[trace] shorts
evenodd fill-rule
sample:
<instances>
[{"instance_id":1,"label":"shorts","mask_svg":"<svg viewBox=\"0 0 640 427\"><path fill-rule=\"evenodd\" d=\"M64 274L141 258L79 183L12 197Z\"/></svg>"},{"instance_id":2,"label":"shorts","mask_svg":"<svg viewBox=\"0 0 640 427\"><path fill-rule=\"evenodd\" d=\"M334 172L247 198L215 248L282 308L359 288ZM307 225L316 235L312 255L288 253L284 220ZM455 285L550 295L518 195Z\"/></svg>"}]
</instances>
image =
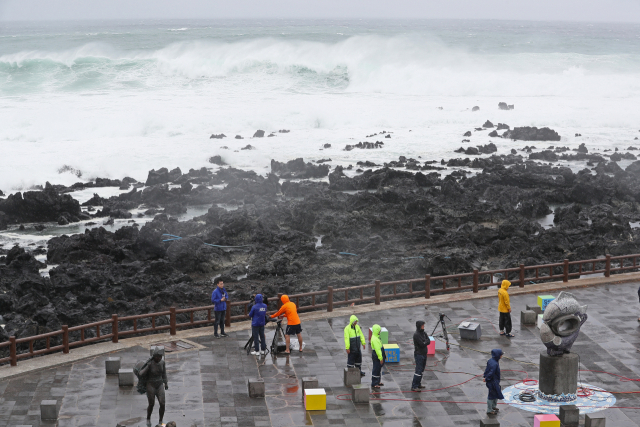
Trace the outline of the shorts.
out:
<instances>
[{"instance_id":1,"label":"shorts","mask_svg":"<svg viewBox=\"0 0 640 427\"><path fill-rule=\"evenodd\" d=\"M302 331L301 324L296 324L298 325L287 325L286 331L286 335L296 335L301 333Z\"/></svg>"}]
</instances>

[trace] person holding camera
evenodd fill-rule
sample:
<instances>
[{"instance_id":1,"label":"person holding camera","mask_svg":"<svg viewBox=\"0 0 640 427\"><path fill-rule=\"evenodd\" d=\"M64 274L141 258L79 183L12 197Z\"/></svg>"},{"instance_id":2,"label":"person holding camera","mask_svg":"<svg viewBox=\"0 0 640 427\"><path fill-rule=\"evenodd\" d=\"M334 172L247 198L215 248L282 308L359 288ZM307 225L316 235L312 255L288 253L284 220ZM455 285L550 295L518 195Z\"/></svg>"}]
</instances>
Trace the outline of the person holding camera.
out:
<instances>
[{"instance_id":1,"label":"person holding camera","mask_svg":"<svg viewBox=\"0 0 640 427\"><path fill-rule=\"evenodd\" d=\"M253 355L259 355L261 354L266 355L266 342L264 333L266 321L267 309L267 305L263 302L263 298L262 294L257 294L255 297L255 302L251 308L249 316L252 320L252 334L254 341L254 351L250 353ZM261 351L259 351L259 344L261 344Z\"/></svg>"},{"instance_id":2,"label":"person holding camera","mask_svg":"<svg viewBox=\"0 0 640 427\"><path fill-rule=\"evenodd\" d=\"M358 368L362 377L366 374L361 370L362 360L362 353L360 350L360 343L365 350L365 339L360 327L358 324L358 319L354 314L350 318L350 323L344 328L344 339L346 351L348 355L347 366L349 368Z\"/></svg>"},{"instance_id":3,"label":"person holding camera","mask_svg":"<svg viewBox=\"0 0 640 427\"><path fill-rule=\"evenodd\" d=\"M282 306L276 313L271 316L272 319L281 316L285 316L287 319L287 326L285 334L286 348L285 353L290 355L290 339L291 335L297 335L299 346L299 352L303 352L303 341L301 333L302 331L300 319L297 313L297 308L294 302L290 302L288 295L282 295L281 298Z\"/></svg>"},{"instance_id":4,"label":"person holding camera","mask_svg":"<svg viewBox=\"0 0 640 427\"><path fill-rule=\"evenodd\" d=\"M214 305L214 312L215 316L214 323L214 338L226 337L229 336L224 332L226 309L227 309L228 293L224 287L224 283L219 277L214 280L215 289L212 294L211 300ZM218 325L222 334L218 335Z\"/></svg>"}]
</instances>

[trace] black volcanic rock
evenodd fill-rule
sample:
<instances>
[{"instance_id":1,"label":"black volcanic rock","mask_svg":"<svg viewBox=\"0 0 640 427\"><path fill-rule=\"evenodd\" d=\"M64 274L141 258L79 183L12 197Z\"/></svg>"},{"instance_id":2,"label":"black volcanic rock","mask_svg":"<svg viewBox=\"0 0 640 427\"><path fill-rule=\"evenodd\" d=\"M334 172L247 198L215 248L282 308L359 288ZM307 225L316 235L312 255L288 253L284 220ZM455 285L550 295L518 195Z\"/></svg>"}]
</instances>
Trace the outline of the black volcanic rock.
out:
<instances>
[{"instance_id":1,"label":"black volcanic rock","mask_svg":"<svg viewBox=\"0 0 640 427\"><path fill-rule=\"evenodd\" d=\"M264 137L265 133L265 131L263 130L258 130L254 133L253 137L256 138L260 138Z\"/></svg>"},{"instance_id":2,"label":"black volcanic rock","mask_svg":"<svg viewBox=\"0 0 640 427\"><path fill-rule=\"evenodd\" d=\"M77 221L81 211L79 202L71 196L67 194L60 195L48 182L43 191L29 191L22 193L18 192L10 195L5 199L0 201L0 211L5 214L6 223L41 222L57 221L61 216L65 216L69 220Z\"/></svg>"},{"instance_id":3,"label":"black volcanic rock","mask_svg":"<svg viewBox=\"0 0 640 427\"><path fill-rule=\"evenodd\" d=\"M149 171L147 179L145 185L148 186L159 184L169 183L177 180L183 175L179 167L170 171L166 168L161 168L157 170L153 170Z\"/></svg>"},{"instance_id":4,"label":"black volcanic rock","mask_svg":"<svg viewBox=\"0 0 640 427\"><path fill-rule=\"evenodd\" d=\"M545 150L543 151L529 154L529 159L534 160L541 160L550 162L554 162L558 161L558 157L554 151L549 150Z\"/></svg>"},{"instance_id":5,"label":"black volcanic rock","mask_svg":"<svg viewBox=\"0 0 640 427\"><path fill-rule=\"evenodd\" d=\"M512 140L535 141L560 141L560 135L555 131L546 127L539 129L536 127L517 127L512 130L508 130L503 134L503 138L514 139Z\"/></svg>"},{"instance_id":6,"label":"black volcanic rock","mask_svg":"<svg viewBox=\"0 0 640 427\"><path fill-rule=\"evenodd\" d=\"M298 158L285 163L271 160L271 171L282 178L321 178L328 175L330 169L328 165L321 164L319 165L315 165L311 163L305 163L302 158Z\"/></svg>"}]
</instances>

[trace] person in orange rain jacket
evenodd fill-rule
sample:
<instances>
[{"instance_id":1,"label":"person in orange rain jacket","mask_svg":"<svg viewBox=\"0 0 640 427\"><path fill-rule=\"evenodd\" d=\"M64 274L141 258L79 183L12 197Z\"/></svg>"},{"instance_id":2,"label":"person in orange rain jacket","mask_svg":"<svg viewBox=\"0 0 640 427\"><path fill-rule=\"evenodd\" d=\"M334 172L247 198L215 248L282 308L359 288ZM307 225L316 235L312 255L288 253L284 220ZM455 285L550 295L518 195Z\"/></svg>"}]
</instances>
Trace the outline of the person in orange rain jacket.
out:
<instances>
[{"instance_id":1,"label":"person in orange rain jacket","mask_svg":"<svg viewBox=\"0 0 640 427\"><path fill-rule=\"evenodd\" d=\"M300 319L297 313L297 308L295 304L289 301L289 297L286 295L282 295L281 300L283 305L276 313L271 316L271 318L279 317L283 316L287 318L287 326L285 334L286 345L286 349L285 353L290 354L290 335L297 335L299 346L299 352L303 352L303 341L301 333L302 331Z\"/></svg>"}]
</instances>

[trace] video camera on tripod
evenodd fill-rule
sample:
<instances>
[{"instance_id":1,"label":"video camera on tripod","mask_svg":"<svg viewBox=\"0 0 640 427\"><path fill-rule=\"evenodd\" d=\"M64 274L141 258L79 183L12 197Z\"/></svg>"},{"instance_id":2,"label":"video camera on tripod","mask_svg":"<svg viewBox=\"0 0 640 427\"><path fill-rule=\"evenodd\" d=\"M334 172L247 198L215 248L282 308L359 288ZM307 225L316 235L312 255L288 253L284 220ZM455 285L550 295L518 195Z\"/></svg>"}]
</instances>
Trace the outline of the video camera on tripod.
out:
<instances>
[{"instance_id":1,"label":"video camera on tripod","mask_svg":"<svg viewBox=\"0 0 640 427\"><path fill-rule=\"evenodd\" d=\"M267 316L267 322L276 322L276 327L273 339L269 350L272 355L275 355L286 351L286 345L284 337L285 333L282 324L283 319L273 319ZM254 341L253 333L247 342L244 347L247 353L250 354Z\"/></svg>"},{"instance_id":2,"label":"video camera on tripod","mask_svg":"<svg viewBox=\"0 0 640 427\"><path fill-rule=\"evenodd\" d=\"M439 327L437 326L442 326L443 333L438 336L445 338L447 351L451 350L450 349L450 346L449 339L445 322L445 318L449 320L451 323L451 320L447 315L443 313L439 313L439 319L434 328L431 335L434 336L435 330Z\"/></svg>"}]
</instances>

